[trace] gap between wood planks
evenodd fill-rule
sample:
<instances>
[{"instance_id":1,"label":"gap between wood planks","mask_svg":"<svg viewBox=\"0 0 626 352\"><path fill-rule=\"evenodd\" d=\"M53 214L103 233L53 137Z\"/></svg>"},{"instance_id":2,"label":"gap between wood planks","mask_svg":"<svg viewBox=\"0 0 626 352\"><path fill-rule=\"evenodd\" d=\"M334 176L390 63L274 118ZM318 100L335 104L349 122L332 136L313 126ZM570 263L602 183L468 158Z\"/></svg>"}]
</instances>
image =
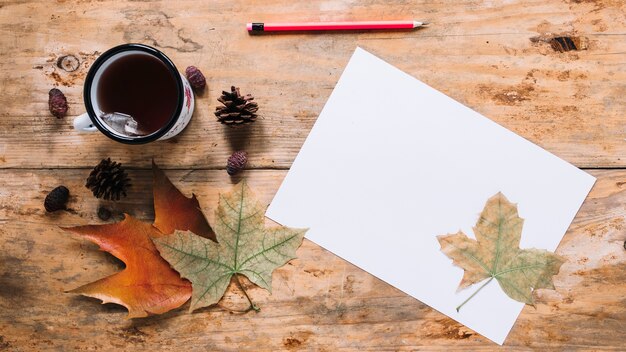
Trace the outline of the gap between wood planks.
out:
<instances>
[{"instance_id":1,"label":"gap between wood planks","mask_svg":"<svg viewBox=\"0 0 626 352\"><path fill-rule=\"evenodd\" d=\"M84 167L5 167L0 167L0 171L11 171L15 170L22 171L60 170L90 170L94 168L86 166ZM176 171L211 171L226 170L226 166L219 166L209 167L205 166L201 167L167 167L159 165L159 168L163 170ZM582 170L626 170L626 166L579 166L569 163ZM244 169L250 171L286 171L290 170L290 167L282 166L270 167L266 166L258 167L251 166ZM124 166L125 170L142 171L148 171L153 169L150 166L144 167Z\"/></svg>"},{"instance_id":2,"label":"gap between wood planks","mask_svg":"<svg viewBox=\"0 0 626 352\"><path fill-rule=\"evenodd\" d=\"M0 167L0 171L11 171L13 170L24 171L59 170L90 170L94 168L86 166L84 167L9 167ZM226 166L202 167L163 167L159 164L159 168L163 170L176 171L209 171L226 170ZM283 166L269 167L268 166L258 167L251 166L245 168L245 170L264 171L285 171L290 169L290 167ZM142 167L124 166L124 170L141 171L148 171L152 170L152 166ZM608 169L621 169L618 167Z\"/></svg>"}]
</instances>

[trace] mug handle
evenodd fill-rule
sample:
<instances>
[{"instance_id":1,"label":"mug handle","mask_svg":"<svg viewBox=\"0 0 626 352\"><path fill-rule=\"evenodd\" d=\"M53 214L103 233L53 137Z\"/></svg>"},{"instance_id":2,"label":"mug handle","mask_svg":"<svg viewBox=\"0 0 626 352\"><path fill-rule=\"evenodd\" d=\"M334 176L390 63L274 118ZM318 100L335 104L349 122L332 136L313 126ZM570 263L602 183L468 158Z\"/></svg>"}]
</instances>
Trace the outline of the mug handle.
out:
<instances>
[{"instance_id":1,"label":"mug handle","mask_svg":"<svg viewBox=\"0 0 626 352\"><path fill-rule=\"evenodd\" d=\"M94 132L99 130L93 125L88 113L85 113L75 118L73 122L74 129L81 132Z\"/></svg>"}]
</instances>

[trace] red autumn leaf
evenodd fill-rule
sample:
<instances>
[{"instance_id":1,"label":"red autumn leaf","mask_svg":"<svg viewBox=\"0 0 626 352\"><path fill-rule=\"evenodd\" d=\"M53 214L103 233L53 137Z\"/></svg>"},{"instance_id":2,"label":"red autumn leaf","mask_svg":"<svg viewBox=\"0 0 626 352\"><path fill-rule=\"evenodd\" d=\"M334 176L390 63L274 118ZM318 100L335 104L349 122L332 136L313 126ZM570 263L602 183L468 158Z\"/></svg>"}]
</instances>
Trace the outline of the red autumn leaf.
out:
<instances>
[{"instance_id":1,"label":"red autumn leaf","mask_svg":"<svg viewBox=\"0 0 626 352\"><path fill-rule=\"evenodd\" d=\"M172 233L176 230L188 230L196 232L206 238L215 239L215 235L200 209L196 197L186 198L153 162L155 220L154 224L145 223L125 213L125 220L114 224L81 226L63 229L82 236L99 245L101 250L108 252L123 261L126 267L120 272L70 291L79 294L100 299L105 303L116 303L128 308L130 318L147 316L153 314L160 314L183 305L191 296L192 291L190 282L184 279L160 256L151 239L156 238Z\"/></svg>"},{"instance_id":2,"label":"red autumn leaf","mask_svg":"<svg viewBox=\"0 0 626 352\"><path fill-rule=\"evenodd\" d=\"M199 203L194 193L191 198L185 197L171 182L167 177L162 170L159 169L153 161L153 188L155 215L154 226L158 228L163 234L170 234L177 230L185 231L188 230L197 235L217 241L214 233L200 209Z\"/></svg>"},{"instance_id":3,"label":"red autumn leaf","mask_svg":"<svg viewBox=\"0 0 626 352\"><path fill-rule=\"evenodd\" d=\"M151 314L159 314L181 306L190 298L192 290L189 282L181 278L159 254L150 238L164 236L156 228L129 215L125 215L125 219L119 223L103 225L89 225L64 229L82 236L99 245L101 250L108 252L123 261L127 267L120 272L70 291L76 293L100 299L105 303L114 303L122 305L128 309L130 318L147 316Z\"/></svg>"}]
</instances>

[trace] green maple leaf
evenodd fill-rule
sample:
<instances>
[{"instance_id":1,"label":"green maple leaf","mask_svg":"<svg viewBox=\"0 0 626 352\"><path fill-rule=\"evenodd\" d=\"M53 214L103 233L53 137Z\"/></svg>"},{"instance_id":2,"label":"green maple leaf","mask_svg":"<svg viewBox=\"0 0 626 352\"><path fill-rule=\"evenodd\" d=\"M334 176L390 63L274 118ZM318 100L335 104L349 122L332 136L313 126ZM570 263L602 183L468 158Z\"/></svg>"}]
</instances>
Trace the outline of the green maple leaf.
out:
<instances>
[{"instance_id":1,"label":"green maple leaf","mask_svg":"<svg viewBox=\"0 0 626 352\"><path fill-rule=\"evenodd\" d=\"M295 229L281 226L270 228L265 228L264 208L254 197L250 189L245 182L241 182L229 193L221 195L215 214L216 223L214 227L218 243L196 235L188 231L177 231L171 235L153 239L155 244L161 255L183 277L191 281L193 290L190 311L217 303L225 292L233 276L250 302L250 309L258 310L239 282L237 275L244 275L253 283L271 292L271 278L273 270L283 265L295 257L295 252L302 242L306 229Z\"/></svg>"},{"instance_id":2,"label":"green maple leaf","mask_svg":"<svg viewBox=\"0 0 626 352\"><path fill-rule=\"evenodd\" d=\"M563 262L563 258L549 251L536 249L520 249L519 245L522 231L523 219L518 216L517 206L509 202L501 192L488 200L474 229L476 240L469 238L462 232L437 237L441 246L441 251L453 260L454 264L464 269L464 275L459 285L459 290L482 281L488 279L483 285L466 300L457 307L457 311L491 281L495 278L502 289L510 298L534 306L533 289L543 288L554 289L552 277L558 273Z\"/></svg>"}]
</instances>

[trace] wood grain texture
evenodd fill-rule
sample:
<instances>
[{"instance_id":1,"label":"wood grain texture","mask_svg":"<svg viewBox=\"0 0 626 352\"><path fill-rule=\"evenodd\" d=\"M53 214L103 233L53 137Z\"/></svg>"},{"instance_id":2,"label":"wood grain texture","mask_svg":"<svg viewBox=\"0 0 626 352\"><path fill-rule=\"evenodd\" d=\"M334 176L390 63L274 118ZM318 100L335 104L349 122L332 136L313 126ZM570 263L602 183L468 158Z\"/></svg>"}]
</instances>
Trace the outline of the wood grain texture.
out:
<instances>
[{"instance_id":1,"label":"wood grain texture","mask_svg":"<svg viewBox=\"0 0 626 352\"><path fill-rule=\"evenodd\" d=\"M116 1L58 1L46 6L37 1L4 1L0 9L0 82L4 90L0 98L0 168L89 167L106 155L135 167L149 167L150 156L161 156L163 168L222 168L232 149L246 148L250 154L252 168L289 168L355 47L362 46L405 71L565 159L581 167L620 167L626 165L626 60L626 3L614 0L410 1L285 1L148 1L132 2ZM84 135L71 129L71 119L83 112L82 85L90 64L105 49L122 42L140 42L156 46L171 57L181 71L188 65L198 65L207 76L209 88L198 100L194 120L183 134L171 141L139 148L117 144L98 134ZM387 19L411 17L433 21L433 26L414 32L376 32L248 36L243 25L246 21L368 19L373 17ZM264 118L248 130L231 131L217 123L213 114L220 91L233 84L256 96ZM559 53L544 42L532 42L530 38L552 34L586 36L589 41L588 50ZM59 121L51 117L47 109L47 90L56 85L66 93L70 104L70 116ZM80 69L69 73L56 66L59 56L74 55L80 62ZM382 123L393 123L394 116L381 116ZM161 152L165 144L169 153Z\"/></svg>"},{"instance_id":2,"label":"wood grain texture","mask_svg":"<svg viewBox=\"0 0 626 352\"><path fill-rule=\"evenodd\" d=\"M88 242L64 232L56 227L102 222L96 218L97 202L82 185L88 170L3 170L0 175L4 183L0 203L0 331L3 343L11 350L307 350L315 351L360 350L497 350L499 346L308 241L298 251L298 258L273 274L273 296L258 287L249 287L249 292L261 308L261 313L233 314L217 307L202 309L192 315L187 312L188 305L164 315L143 319L125 320L125 309L63 292L120 270L120 263ZM556 252L567 259L555 281L556 291L540 290L536 293L537 309L526 306L506 342L506 350L621 350L626 336L626 252L622 246L626 237L626 170L592 171L599 180ZM231 181L224 171L182 171L167 171L173 181L187 194L195 192L211 223L219 191L230 187ZM150 199L150 170L130 171L135 186L128 199L114 206L117 211L126 211L149 222L153 215ZM285 175L285 171L255 170L244 175L264 203L268 204ZM46 192L58 184L66 184L71 190L70 211L46 214L42 205ZM247 302L232 284L221 304L226 307L245 308Z\"/></svg>"},{"instance_id":3,"label":"wood grain texture","mask_svg":"<svg viewBox=\"0 0 626 352\"><path fill-rule=\"evenodd\" d=\"M243 173L265 204L270 202L356 46L360 46L579 167L610 170L590 170L599 180L556 252L568 258L555 282L557 291L537 291L538 308L526 307L506 342L505 350L622 350L626 334L626 230L626 98L626 2L618 0L415 0L333 0L311 1L264 0L164 1L81 0L69 1L0 0L0 287L0 350L16 351L121 350L309 350L314 351L369 350L499 350L495 344L306 240L298 252L299 258L274 273L273 296L259 288L248 287L263 311L239 315L214 306L188 315L186 307L148 319L125 320L125 309L63 292L120 270L122 263L93 246L56 228L100 222L96 216L97 202L82 185L91 167L105 156L127 165L135 186L128 198L112 207L118 213L125 212L151 221L150 162L152 157L187 194L195 191L211 223L218 192L233 183L223 169L232 150L248 150L251 170ZM157 47L170 56L182 72L187 65L200 66L207 78L208 90L196 99L196 110L190 126L174 140L136 147L117 144L98 134L80 134L72 129L72 119L83 112L82 87L88 68L105 49L124 42L140 42ZM247 21L382 19L412 18L434 22L429 28L411 32L368 32L248 36L243 27ZM231 130L216 123L213 114L220 91L234 84L255 95L263 118L247 129ZM47 192L62 183L71 189L70 211L46 215L42 203ZM47 91L54 86L64 91L70 104L70 116L57 120L48 113ZM585 36L589 48L581 51L557 52L545 41L553 35ZM246 307L242 294L232 285L221 304L227 307ZM71 73L56 65L59 57L73 54L81 65ZM381 123L394 123L394 116L381 116Z\"/></svg>"}]
</instances>

